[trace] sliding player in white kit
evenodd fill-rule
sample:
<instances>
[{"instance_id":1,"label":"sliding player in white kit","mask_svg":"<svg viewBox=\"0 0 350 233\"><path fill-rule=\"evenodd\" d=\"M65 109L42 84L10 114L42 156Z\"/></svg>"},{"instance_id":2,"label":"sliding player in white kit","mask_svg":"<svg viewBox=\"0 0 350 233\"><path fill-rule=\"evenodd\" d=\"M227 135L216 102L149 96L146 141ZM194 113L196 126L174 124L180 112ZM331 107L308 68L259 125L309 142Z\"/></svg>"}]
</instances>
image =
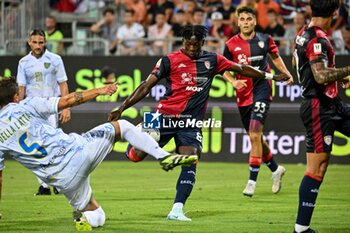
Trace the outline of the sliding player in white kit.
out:
<instances>
[{"instance_id":1,"label":"sliding player in white kit","mask_svg":"<svg viewBox=\"0 0 350 233\"><path fill-rule=\"evenodd\" d=\"M51 126L46 119L52 114L56 114L60 110L89 101L100 95L111 95L116 92L117 88L115 84L110 84L104 87L80 92L74 92L62 97L43 98L39 97L29 97L19 102L18 87L15 78L6 78L0 77L0 188L2 184L2 171L4 167L4 155L9 155L29 169L37 176L50 185L58 187L68 200L75 210L74 217L78 230L91 230L91 227L98 227L104 225L105 219L105 214L102 208L94 199L89 182L89 175L102 161L112 149L115 142L119 140L126 140L135 147L142 150L158 159L163 169L167 171L178 165L189 165L199 159L197 155L183 155L171 154L162 150L154 140L146 133L139 130L133 125L125 120L114 121L100 125L81 135L75 133L65 134L61 129Z\"/></svg>"}]
</instances>

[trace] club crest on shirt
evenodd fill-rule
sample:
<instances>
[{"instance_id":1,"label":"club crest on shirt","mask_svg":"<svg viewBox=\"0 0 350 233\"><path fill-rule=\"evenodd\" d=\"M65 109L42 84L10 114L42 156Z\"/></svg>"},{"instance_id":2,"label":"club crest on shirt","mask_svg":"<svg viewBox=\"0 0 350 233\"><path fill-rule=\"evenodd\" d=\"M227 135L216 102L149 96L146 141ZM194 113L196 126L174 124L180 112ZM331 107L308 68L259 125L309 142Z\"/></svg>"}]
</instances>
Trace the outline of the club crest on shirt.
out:
<instances>
[{"instance_id":1,"label":"club crest on shirt","mask_svg":"<svg viewBox=\"0 0 350 233\"><path fill-rule=\"evenodd\" d=\"M51 63L44 63L44 67L47 69L50 67Z\"/></svg>"},{"instance_id":2,"label":"club crest on shirt","mask_svg":"<svg viewBox=\"0 0 350 233\"><path fill-rule=\"evenodd\" d=\"M205 61L204 64L205 66L209 71L210 67L210 61Z\"/></svg>"},{"instance_id":3,"label":"club crest on shirt","mask_svg":"<svg viewBox=\"0 0 350 233\"><path fill-rule=\"evenodd\" d=\"M313 46L314 53L317 54L321 54L322 52L322 47L320 43L315 43Z\"/></svg>"},{"instance_id":4,"label":"club crest on shirt","mask_svg":"<svg viewBox=\"0 0 350 233\"><path fill-rule=\"evenodd\" d=\"M263 41L259 41L258 44L258 45L260 48L264 48L265 44Z\"/></svg>"},{"instance_id":5,"label":"club crest on shirt","mask_svg":"<svg viewBox=\"0 0 350 233\"><path fill-rule=\"evenodd\" d=\"M324 136L324 141L328 146L331 145L332 141L332 136L330 135L326 135L328 136Z\"/></svg>"}]
</instances>

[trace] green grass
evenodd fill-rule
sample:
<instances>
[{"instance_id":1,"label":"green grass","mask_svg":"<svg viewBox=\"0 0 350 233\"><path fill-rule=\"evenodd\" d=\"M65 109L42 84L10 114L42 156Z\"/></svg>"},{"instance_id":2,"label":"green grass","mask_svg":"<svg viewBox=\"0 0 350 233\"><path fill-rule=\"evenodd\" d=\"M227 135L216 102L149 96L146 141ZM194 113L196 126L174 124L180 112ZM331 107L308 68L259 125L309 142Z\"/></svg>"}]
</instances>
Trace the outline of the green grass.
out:
<instances>
[{"instance_id":1,"label":"green grass","mask_svg":"<svg viewBox=\"0 0 350 233\"><path fill-rule=\"evenodd\" d=\"M101 164L92 175L91 181L95 196L106 212L107 218L105 226L94 230L96 232L113 232L142 233L171 232L190 233L217 232L221 233L232 232L291 233L296 217L299 184L305 169L305 165L285 165L287 171L281 192L277 195L271 194L271 184L270 173L266 167L262 167L259 177L256 192L253 198L244 197L241 193L245 185L248 174L248 168L246 164L221 163L200 163L198 168L196 185L186 205L187 216L192 218L192 222L171 222L166 220L166 216L172 205L179 168L167 173L161 170L156 162L147 162L136 164L128 162L117 162L109 161ZM30 171L13 161L7 161L4 172L3 195L0 205L0 210L4 217L0 221L0 232L76 232L71 217L72 210L63 195L39 197L32 196L37 188L36 180ZM350 165L331 165L321 189L311 225L321 233L350 233Z\"/></svg>"}]
</instances>

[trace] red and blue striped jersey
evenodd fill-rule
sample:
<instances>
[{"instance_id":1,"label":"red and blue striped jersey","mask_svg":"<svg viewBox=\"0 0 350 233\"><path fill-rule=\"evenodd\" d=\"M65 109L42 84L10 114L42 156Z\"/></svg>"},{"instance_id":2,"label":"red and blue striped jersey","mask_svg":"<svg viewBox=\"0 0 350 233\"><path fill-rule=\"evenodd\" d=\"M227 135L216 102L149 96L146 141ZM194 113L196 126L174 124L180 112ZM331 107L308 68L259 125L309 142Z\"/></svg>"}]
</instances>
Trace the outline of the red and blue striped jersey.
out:
<instances>
[{"instance_id":1,"label":"red and blue striped jersey","mask_svg":"<svg viewBox=\"0 0 350 233\"><path fill-rule=\"evenodd\" d=\"M311 69L311 65L318 62L322 62L326 63L328 67L335 67L335 59L334 50L327 36L327 33L318 27L308 27L306 26L296 35L294 57L299 81L302 87L302 97L319 97L325 95L330 98L334 98L338 95L337 82L333 82L325 85L323 84L319 84L315 81L314 76Z\"/></svg>"},{"instance_id":2,"label":"red and blue striped jersey","mask_svg":"<svg viewBox=\"0 0 350 233\"><path fill-rule=\"evenodd\" d=\"M184 54L182 50L180 50L169 54L158 61L152 72L158 79L166 79L166 93L162 100L160 100L156 108L160 113L177 117L183 116L195 119L202 120L205 113L210 89L213 79L216 74L221 74L227 70L231 70L235 63L226 59L226 58L219 54L205 51L202 51L200 57L193 59Z\"/></svg>"},{"instance_id":3,"label":"red and blue striped jersey","mask_svg":"<svg viewBox=\"0 0 350 233\"><path fill-rule=\"evenodd\" d=\"M238 34L229 39L226 43L224 52L224 56L228 59L240 64L250 65L258 69L266 72L270 72L270 68L267 59L267 53L271 54L278 53L278 48L271 36L267 34L256 32L254 37L250 40L245 40ZM240 89L236 90L237 98L237 106L247 106L253 104L253 102L262 101L272 101L272 90L271 86L272 84L271 80L259 79L255 79L249 78L235 73L236 79L243 79L247 80L247 86Z\"/></svg>"}]
</instances>

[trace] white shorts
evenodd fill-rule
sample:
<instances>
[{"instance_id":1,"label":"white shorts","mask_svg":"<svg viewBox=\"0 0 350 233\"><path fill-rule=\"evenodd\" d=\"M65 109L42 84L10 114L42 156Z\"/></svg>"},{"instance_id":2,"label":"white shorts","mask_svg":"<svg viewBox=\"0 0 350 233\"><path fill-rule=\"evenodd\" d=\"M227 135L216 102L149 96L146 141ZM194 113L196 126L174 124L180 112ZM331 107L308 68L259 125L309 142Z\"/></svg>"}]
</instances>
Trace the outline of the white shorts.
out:
<instances>
[{"instance_id":1,"label":"white shorts","mask_svg":"<svg viewBox=\"0 0 350 233\"><path fill-rule=\"evenodd\" d=\"M68 171L72 168L78 168L77 174L68 185L67 187L66 187L59 191L64 194L70 203L75 209L80 210L84 210L87 206L92 197L92 190L90 186L89 178L89 174L101 163L108 153L112 150L115 140L115 130L114 126L110 123L106 123L96 127L82 135L83 140L87 140L86 141L84 148L77 154L73 157L69 164L73 164L67 166Z\"/></svg>"}]
</instances>

